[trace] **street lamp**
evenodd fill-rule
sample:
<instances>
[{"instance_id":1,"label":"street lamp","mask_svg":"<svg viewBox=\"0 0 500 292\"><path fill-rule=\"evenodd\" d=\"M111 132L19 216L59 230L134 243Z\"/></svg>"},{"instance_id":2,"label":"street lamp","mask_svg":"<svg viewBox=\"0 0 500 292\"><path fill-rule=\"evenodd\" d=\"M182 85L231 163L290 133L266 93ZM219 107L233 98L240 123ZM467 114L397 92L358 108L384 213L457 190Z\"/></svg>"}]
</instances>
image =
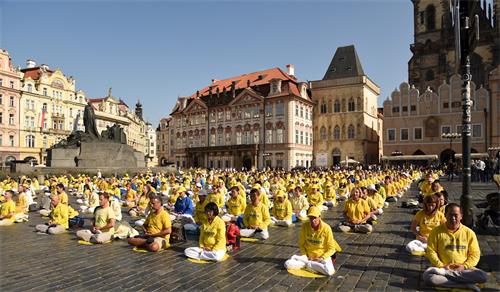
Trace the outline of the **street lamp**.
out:
<instances>
[{"instance_id":1,"label":"street lamp","mask_svg":"<svg viewBox=\"0 0 500 292\"><path fill-rule=\"evenodd\" d=\"M449 147L451 151L453 151L452 146L452 142L453 140L461 137L461 134L459 133L443 133L442 136L443 139L449 139L450 141L450 147Z\"/></svg>"}]
</instances>

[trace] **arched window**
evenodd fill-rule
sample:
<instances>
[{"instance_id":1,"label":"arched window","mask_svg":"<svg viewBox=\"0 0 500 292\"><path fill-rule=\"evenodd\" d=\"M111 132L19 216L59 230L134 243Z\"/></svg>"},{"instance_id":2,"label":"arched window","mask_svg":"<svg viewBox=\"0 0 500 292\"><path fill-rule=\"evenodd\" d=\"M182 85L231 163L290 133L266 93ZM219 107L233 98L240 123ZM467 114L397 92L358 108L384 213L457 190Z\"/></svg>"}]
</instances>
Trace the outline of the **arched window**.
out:
<instances>
[{"instance_id":1,"label":"arched window","mask_svg":"<svg viewBox=\"0 0 500 292\"><path fill-rule=\"evenodd\" d=\"M336 140L340 139L340 127L337 125L336 125L333 132L333 138Z\"/></svg>"},{"instance_id":2,"label":"arched window","mask_svg":"<svg viewBox=\"0 0 500 292\"><path fill-rule=\"evenodd\" d=\"M348 139L354 139L355 137L355 129L353 125L352 124L348 126L348 134L347 132Z\"/></svg>"},{"instance_id":3,"label":"arched window","mask_svg":"<svg viewBox=\"0 0 500 292\"><path fill-rule=\"evenodd\" d=\"M352 98L350 98L348 102L348 111L350 112L355 111L355 106L354 99Z\"/></svg>"},{"instance_id":4,"label":"arched window","mask_svg":"<svg viewBox=\"0 0 500 292\"><path fill-rule=\"evenodd\" d=\"M327 131L325 127L323 125L320 130L320 137L322 140L326 140L327 138Z\"/></svg>"},{"instance_id":5,"label":"arched window","mask_svg":"<svg viewBox=\"0 0 500 292\"><path fill-rule=\"evenodd\" d=\"M334 105L334 112L336 113L340 112L340 104L339 100L335 100Z\"/></svg>"},{"instance_id":6,"label":"arched window","mask_svg":"<svg viewBox=\"0 0 500 292\"><path fill-rule=\"evenodd\" d=\"M327 113L327 105L325 101L324 100L321 104L320 109L320 111L322 114Z\"/></svg>"},{"instance_id":7,"label":"arched window","mask_svg":"<svg viewBox=\"0 0 500 292\"><path fill-rule=\"evenodd\" d=\"M427 30L432 30L436 29L436 25L435 18L436 20L435 13L435 7L432 5L428 5L425 11L426 19L426 26Z\"/></svg>"},{"instance_id":8,"label":"arched window","mask_svg":"<svg viewBox=\"0 0 500 292\"><path fill-rule=\"evenodd\" d=\"M35 137L32 135L27 135L25 138L25 147L32 148L36 147L35 146Z\"/></svg>"},{"instance_id":9,"label":"arched window","mask_svg":"<svg viewBox=\"0 0 500 292\"><path fill-rule=\"evenodd\" d=\"M32 85L33 84L28 84L27 86L27 90L28 92L32 92L32 88L33 90Z\"/></svg>"},{"instance_id":10,"label":"arched window","mask_svg":"<svg viewBox=\"0 0 500 292\"><path fill-rule=\"evenodd\" d=\"M48 143L47 136L43 136L43 148L48 148Z\"/></svg>"}]
</instances>

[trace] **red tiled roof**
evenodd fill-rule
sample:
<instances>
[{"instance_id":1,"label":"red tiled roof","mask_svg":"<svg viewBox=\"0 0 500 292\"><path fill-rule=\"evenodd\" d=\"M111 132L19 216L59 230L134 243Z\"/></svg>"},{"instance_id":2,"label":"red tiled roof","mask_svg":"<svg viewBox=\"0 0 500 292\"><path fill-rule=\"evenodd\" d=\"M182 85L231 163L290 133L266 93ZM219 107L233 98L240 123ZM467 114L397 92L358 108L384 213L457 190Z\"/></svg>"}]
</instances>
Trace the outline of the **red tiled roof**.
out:
<instances>
[{"instance_id":1,"label":"red tiled roof","mask_svg":"<svg viewBox=\"0 0 500 292\"><path fill-rule=\"evenodd\" d=\"M40 78L41 74L41 72L40 67L35 67L33 68L27 68L21 69L21 73L22 71L24 74L24 78L28 78L29 77L34 80L38 80ZM47 70L48 73L53 73L53 71L51 70Z\"/></svg>"},{"instance_id":2,"label":"red tiled roof","mask_svg":"<svg viewBox=\"0 0 500 292\"><path fill-rule=\"evenodd\" d=\"M105 97L103 98L93 98L95 99L88 98L88 101L92 103L94 103L101 102L107 98Z\"/></svg>"},{"instance_id":3,"label":"red tiled roof","mask_svg":"<svg viewBox=\"0 0 500 292\"><path fill-rule=\"evenodd\" d=\"M235 90L246 88L248 87L248 81L250 81L250 86L254 86L258 85L267 84L273 79L290 80L294 82L297 82L296 78L284 72L279 68L273 68L264 70L251 73L233 77L222 80L217 80L211 85L199 90L199 95L202 96L209 94L210 87L212 87L212 93L215 93L218 88L220 92L223 92L223 88L225 87L227 91L231 91L231 86L233 81L237 81ZM196 98L196 92L190 97L192 98ZM259 76L263 76L261 80L259 80ZM299 96L301 95L297 93Z\"/></svg>"}]
</instances>

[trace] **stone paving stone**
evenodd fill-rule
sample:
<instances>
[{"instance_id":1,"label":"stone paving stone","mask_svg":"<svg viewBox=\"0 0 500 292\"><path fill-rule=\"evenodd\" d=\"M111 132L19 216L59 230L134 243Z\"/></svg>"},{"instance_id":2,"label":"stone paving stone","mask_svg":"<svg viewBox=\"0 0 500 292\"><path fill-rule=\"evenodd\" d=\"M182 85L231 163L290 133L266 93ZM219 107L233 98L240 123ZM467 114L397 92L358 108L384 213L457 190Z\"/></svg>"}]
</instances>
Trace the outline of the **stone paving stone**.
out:
<instances>
[{"instance_id":1,"label":"stone paving stone","mask_svg":"<svg viewBox=\"0 0 500 292\"><path fill-rule=\"evenodd\" d=\"M88 291L92 290L101 291L185 291L218 290L223 291L246 290L263 291L406 291L427 291L432 289L423 285L421 275L430 263L423 257L413 257L407 254L403 246L414 238L409 229L413 215L411 210L400 208L400 202L388 207L371 234L343 234L334 229L334 236L345 251L337 256L336 273L332 278L315 279L294 277L284 270L284 261L294 254L298 253L297 242L300 224L290 228L270 227L270 239L264 242L243 243L241 250L223 263L200 265L187 262L182 251L187 247L197 245L197 238L191 237L184 243L175 245L159 254L147 253L134 253L125 241L115 241L111 244L88 246L78 245L73 231L67 234L52 236L37 235L34 231L34 225L45 222L38 214L30 213L30 222L0 229L0 264L0 291L7 291L44 291L53 290ZM482 255L479 267L490 273L490 279L483 291L498 291L500 280L499 237L479 235ZM495 190L493 185L473 184L474 204L482 202L486 194ZM324 221L335 227L340 220L343 204L324 213ZM458 201L461 190L461 184L443 182L453 201ZM412 188L403 199L410 198L416 194L416 189ZM125 211L123 220L130 220ZM30 281L24 280L28 274Z\"/></svg>"}]
</instances>

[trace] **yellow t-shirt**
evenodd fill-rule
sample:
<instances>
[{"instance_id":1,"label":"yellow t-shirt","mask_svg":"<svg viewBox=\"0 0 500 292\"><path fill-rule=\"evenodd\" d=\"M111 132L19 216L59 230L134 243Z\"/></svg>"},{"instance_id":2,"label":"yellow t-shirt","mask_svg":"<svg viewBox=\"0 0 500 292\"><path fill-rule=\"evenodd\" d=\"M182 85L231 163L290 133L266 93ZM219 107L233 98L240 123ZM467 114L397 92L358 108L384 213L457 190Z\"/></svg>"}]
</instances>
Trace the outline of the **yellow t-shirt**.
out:
<instances>
[{"instance_id":1,"label":"yellow t-shirt","mask_svg":"<svg viewBox=\"0 0 500 292\"><path fill-rule=\"evenodd\" d=\"M169 215L163 208L157 213L153 211L149 212L144 224L146 232L149 233L154 234L159 232L164 229L169 228L172 226ZM166 234L163 238L165 238L167 242L167 247L169 247L168 241L169 243L170 234Z\"/></svg>"},{"instance_id":2,"label":"yellow t-shirt","mask_svg":"<svg viewBox=\"0 0 500 292\"><path fill-rule=\"evenodd\" d=\"M68 212L68 206L64 204L60 203L58 203L58 204L51 212L49 216L50 221L53 225L54 224L60 225L66 228L69 228L69 224L68 219L69 221Z\"/></svg>"},{"instance_id":3,"label":"yellow t-shirt","mask_svg":"<svg viewBox=\"0 0 500 292\"><path fill-rule=\"evenodd\" d=\"M222 208L224 205L224 198L222 194L218 193L213 193L209 195L208 196L206 200L207 200L214 203L220 208Z\"/></svg>"},{"instance_id":4,"label":"yellow t-shirt","mask_svg":"<svg viewBox=\"0 0 500 292\"><path fill-rule=\"evenodd\" d=\"M442 224L431 231L428 240L428 244L426 252L426 256L434 267L440 268L451 263L464 265L465 269L469 269L475 267L478 263L481 255L476 235L472 230L462 224L454 234L448 230L445 224Z\"/></svg>"},{"instance_id":5,"label":"yellow t-shirt","mask_svg":"<svg viewBox=\"0 0 500 292\"><path fill-rule=\"evenodd\" d=\"M138 201L137 207L141 209L141 210L145 210L147 207L149 203L149 197L145 195L141 195Z\"/></svg>"},{"instance_id":6,"label":"yellow t-shirt","mask_svg":"<svg viewBox=\"0 0 500 292\"><path fill-rule=\"evenodd\" d=\"M234 198L232 197L228 200L226 204L227 206L227 211L229 214L237 216L243 214L245 210L246 206L246 202L242 198L242 197L238 195Z\"/></svg>"},{"instance_id":7,"label":"yellow t-shirt","mask_svg":"<svg viewBox=\"0 0 500 292\"><path fill-rule=\"evenodd\" d=\"M19 213L27 213L28 211L28 206L27 197L26 193L23 192L19 194L17 199L16 202L16 212Z\"/></svg>"},{"instance_id":8,"label":"yellow t-shirt","mask_svg":"<svg viewBox=\"0 0 500 292\"><path fill-rule=\"evenodd\" d=\"M317 192L316 192L308 195L307 198L308 201L311 206L321 206L323 202L323 199L321 193Z\"/></svg>"},{"instance_id":9,"label":"yellow t-shirt","mask_svg":"<svg viewBox=\"0 0 500 292\"><path fill-rule=\"evenodd\" d=\"M0 205L0 215L5 216L9 215L10 214L14 214L16 211L16 206L14 202L15 201L10 200L8 201L6 201ZM12 216L12 217L7 220L15 221L14 220L14 216Z\"/></svg>"},{"instance_id":10,"label":"yellow t-shirt","mask_svg":"<svg viewBox=\"0 0 500 292\"><path fill-rule=\"evenodd\" d=\"M348 218L352 220L363 220L370 211L367 209L369 208L367 202L362 199L360 199L356 202L351 199L350 199L346 201L344 208L344 212L346 212Z\"/></svg>"},{"instance_id":11,"label":"yellow t-shirt","mask_svg":"<svg viewBox=\"0 0 500 292\"><path fill-rule=\"evenodd\" d=\"M203 202L203 203L198 202L195 206L194 214L194 218L195 222L199 225L203 224L207 220L205 212L205 206L209 203L207 199L206 198Z\"/></svg>"},{"instance_id":12,"label":"yellow t-shirt","mask_svg":"<svg viewBox=\"0 0 500 292\"><path fill-rule=\"evenodd\" d=\"M109 206L105 208L99 207L98 206L94 212L95 223L95 227L101 228L107 225L109 220L112 219L116 219L113 210ZM114 233L114 229L113 227L108 229L102 230L100 231Z\"/></svg>"},{"instance_id":13,"label":"yellow t-shirt","mask_svg":"<svg viewBox=\"0 0 500 292\"><path fill-rule=\"evenodd\" d=\"M273 216L277 218L275 219L282 220L291 220L292 218L292 206L289 200L285 199L286 200L282 203L281 204L278 200L274 201L272 212Z\"/></svg>"},{"instance_id":14,"label":"yellow t-shirt","mask_svg":"<svg viewBox=\"0 0 500 292\"><path fill-rule=\"evenodd\" d=\"M446 219L443 213L442 214L439 210L434 213L434 215L430 216L426 215L424 211L425 210L421 210L416 213L414 220L418 223L419 229L419 234L423 236L428 237L432 230L433 229L438 226L446 222Z\"/></svg>"},{"instance_id":15,"label":"yellow t-shirt","mask_svg":"<svg viewBox=\"0 0 500 292\"><path fill-rule=\"evenodd\" d=\"M298 242L299 248L302 255L306 255L310 258L316 258L321 257L324 259L331 257L334 253L342 251L341 247L339 245L333 237L333 233L330 226L324 222L321 222L321 224L317 231L313 229L310 223L306 222L302 224Z\"/></svg>"},{"instance_id":16,"label":"yellow t-shirt","mask_svg":"<svg viewBox=\"0 0 500 292\"><path fill-rule=\"evenodd\" d=\"M128 189L125 195L125 200L131 202L129 201L134 201L136 195L136 191L132 189L129 190Z\"/></svg>"},{"instance_id":17,"label":"yellow t-shirt","mask_svg":"<svg viewBox=\"0 0 500 292\"><path fill-rule=\"evenodd\" d=\"M226 231L224 221L219 217L215 217L211 224L207 221L205 221L200 228L199 244L201 248L207 247L212 249L212 251L222 250L226 250L226 239L225 235Z\"/></svg>"},{"instance_id":18,"label":"yellow t-shirt","mask_svg":"<svg viewBox=\"0 0 500 292\"><path fill-rule=\"evenodd\" d=\"M259 203L256 207L252 204L247 205L244 214L243 222L246 227L256 226L263 230L267 229L267 228L270 223L270 219L269 210L263 203L259 202Z\"/></svg>"},{"instance_id":19,"label":"yellow t-shirt","mask_svg":"<svg viewBox=\"0 0 500 292\"><path fill-rule=\"evenodd\" d=\"M68 219L74 218L75 217L79 215L79 212L75 210L69 205L68 206Z\"/></svg>"}]
</instances>

